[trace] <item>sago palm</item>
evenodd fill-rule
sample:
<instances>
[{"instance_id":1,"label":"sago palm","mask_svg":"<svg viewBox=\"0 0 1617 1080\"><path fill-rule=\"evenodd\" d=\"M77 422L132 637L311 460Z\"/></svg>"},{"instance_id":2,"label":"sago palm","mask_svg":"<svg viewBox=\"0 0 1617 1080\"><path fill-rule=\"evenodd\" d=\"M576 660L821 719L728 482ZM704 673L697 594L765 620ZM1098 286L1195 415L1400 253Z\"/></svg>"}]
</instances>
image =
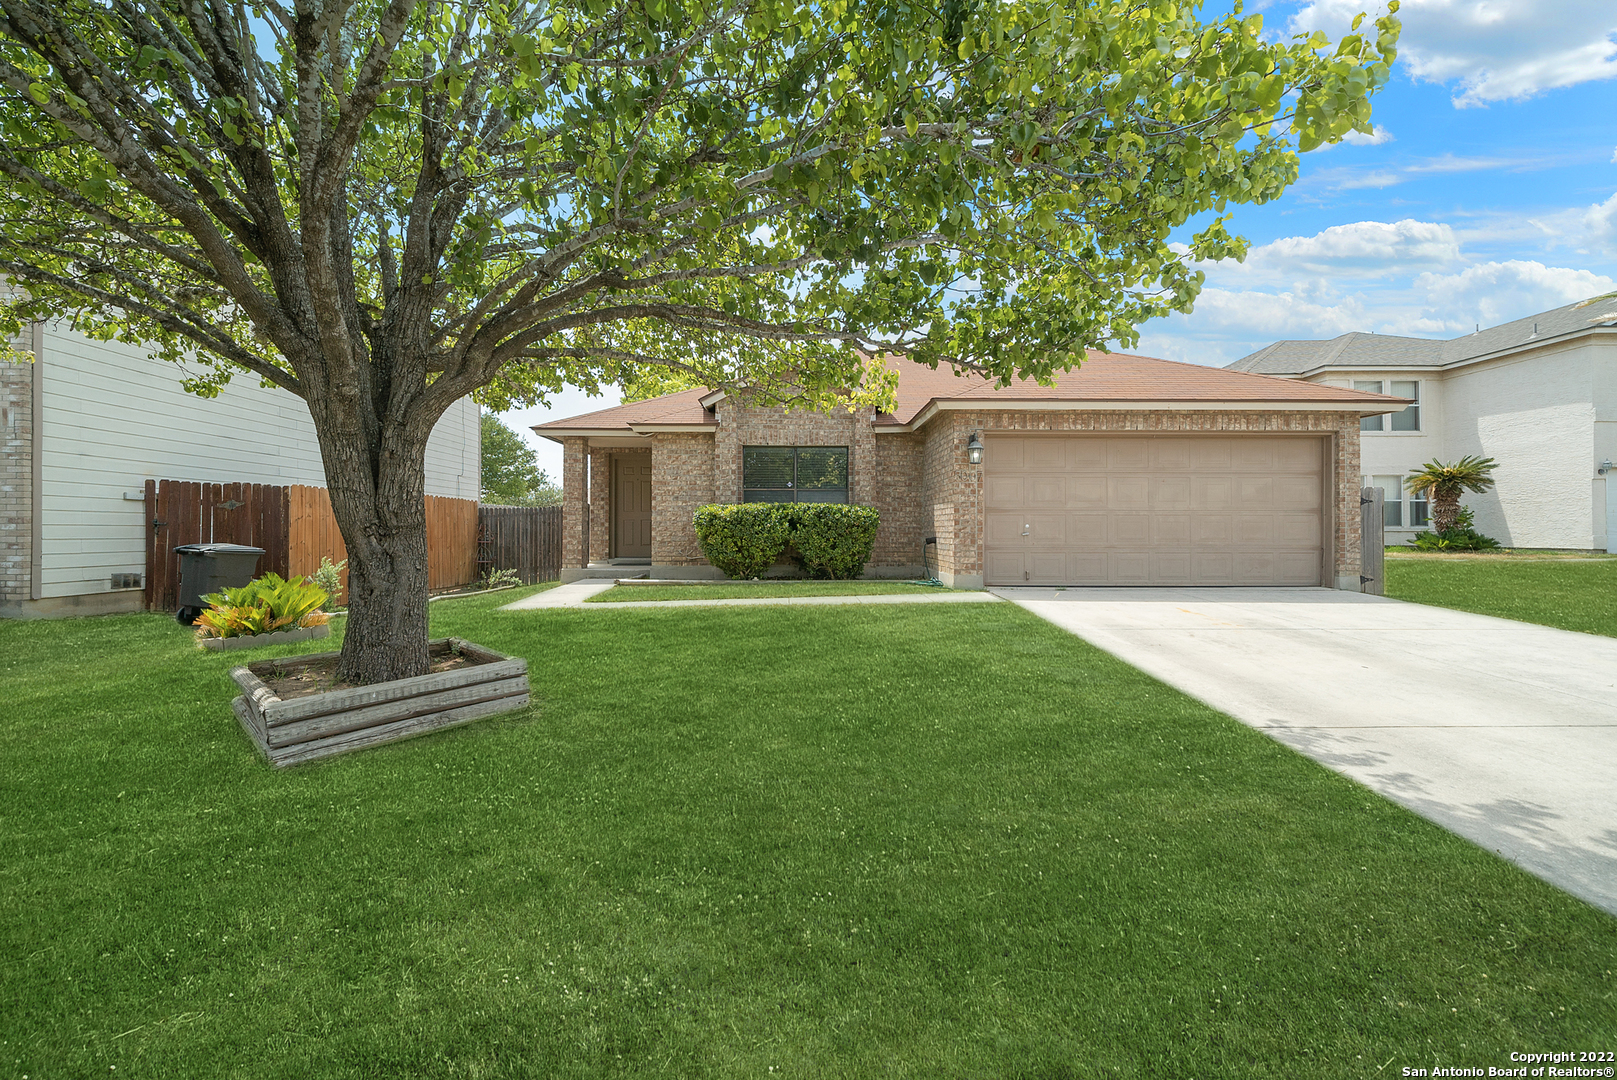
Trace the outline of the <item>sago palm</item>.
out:
<instances>
[{"instance_id":1,"label":"sago palm","mask_svg":"<svg viewBox=\"0 0 1617 1080\"><path fill-rule=\"evenodd\" d=\"M1406 480L1407 490L1413 494L1425 493L1431 502L1433 528L1440 533L1445 532L1454 525L1462 494L1466 492L1481 493L1490 490L1495 483L1490 473L1498 464L1493 458L1468 456L1446 465L1435 459L1422 466L1420 471Z\"/></svg>"}]
</instances>

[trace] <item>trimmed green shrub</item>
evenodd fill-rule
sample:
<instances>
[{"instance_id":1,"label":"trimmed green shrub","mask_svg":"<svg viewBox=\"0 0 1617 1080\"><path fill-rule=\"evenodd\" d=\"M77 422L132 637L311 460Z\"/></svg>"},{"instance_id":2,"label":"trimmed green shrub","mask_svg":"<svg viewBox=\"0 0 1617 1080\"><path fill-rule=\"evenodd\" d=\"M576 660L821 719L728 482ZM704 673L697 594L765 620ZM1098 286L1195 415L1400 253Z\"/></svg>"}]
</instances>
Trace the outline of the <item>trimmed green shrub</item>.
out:
<instances>
[{"instance_id":1,"label":"trimmed green shrub","mask_svg":"<svg viewBox=\"0 0 1617 1080\"><path fill-rule=\"evenodd\" d=\"M790 539L790 526L787 514L792 508L789 504L762 503L715 504L698 507L694 521L696 534L703 555L729 577L746 579L760 575L777 561Z\"/></svg>"},{"instance_id":2,"label":"trimmed green shrub","mask_svg":"<svg viewBox=\"0 0 1617 1080\"><path fill-rule=\"evenodd\" d=\"M1466 552L1499 550L1501 546L1498 541L1476 531L1474 527L1474 513L1469 507L1460 507L1456 513L1453 525L1447 529L1436 531L1423 531L1414 538L1413 545L1416 550L1427 552Z\"/></svg>"},{"instance_id":3,"label":"trimmed green shrub","mask_svg":"<svg viewBox=\"0 0 1617 1080\"><path fill-rule=\"evenodd\" d=\"M851 579L859 577L870 557L879 523L879 513L871 507L855 505L799 503L786 508L792 526L790 540L798 565L810 576L816 578Z\"/></svg>"},{"instance_id":4,"label":"trimmed green shrub","mask_svg":"<svg viewBox=\"0 0 1617 1080\"><path fill-rule=\"evenodd\" d=\"M811 578L857 579L870 557L879 523L879 513L871 507L837 504L748 503L703 505L695 513L695 531L704 556L731 578L757 578L789 550L796 565Z\"/></svg>"}]
</instances>

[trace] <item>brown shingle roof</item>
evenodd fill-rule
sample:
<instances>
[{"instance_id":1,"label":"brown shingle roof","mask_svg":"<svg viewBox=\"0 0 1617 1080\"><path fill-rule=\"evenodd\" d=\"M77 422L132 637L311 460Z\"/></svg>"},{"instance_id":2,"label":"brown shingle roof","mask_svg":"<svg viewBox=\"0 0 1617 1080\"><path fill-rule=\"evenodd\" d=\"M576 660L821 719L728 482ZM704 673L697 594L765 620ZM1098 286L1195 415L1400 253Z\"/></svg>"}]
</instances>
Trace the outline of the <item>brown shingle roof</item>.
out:
<instances>
[{"instance_id":1,"label":"brown shingle roof","mask_svg":"<svg viewBox=\"0 0 1617 1080\"><path fill-rule=\"evenodd\" d=\"M1060 403L1153 402L1193 404L1228 403L1272 403L1277 407L1338 403L1353 411L1383 403L1391 410L1404 400L1291 379L1126 354L1091 351L1082 366L1056 375L1052 387L1026 379L998 389L984 376L957 376L948 368L935 369L890 358L888 362L898 365L899 381L893 414L878 417L877 424L911 424L931 402L983 402L1007 408L1034 402ZM715 424L698 400L708 391L689 390L535 426L539 434L571 430L629 430L633 424Z\"/></svg>"},{"instance_id":2,"label":"brown shingle roof","mask_svg":"<svg viewBox=\"0 0 1617 1080\"><path fill-rule=\"evenodd\" d=\"M532 430L545 435L549 429L629 430L631 425L652 423L669 424L715 424L714 417L701 406L699 399L710 391L703 389L691 389L637 402L628 403L594 412L534 425Z\"/></svg>"},{"instance_id":3,"label":"brown shingle roof","mask_svg":"<svg viewBox=\"0 0 1617 1080\"><path fill-rule=\"evenodd\" d=\"M910 423L933 400L993 402L999 404L1030 402L1128 402L1237 403L1272 402L1278 405L1339 402L1357 408L1378 398L1349 390L1275 377L1233 372L1226 369L1126 354L1091 351L1082 365L1070 371L1056 373L1053 386L1043 386L1032 380L1022 380L997 390L991 380L978 376L958 377L946 369L933 370L914 363L901 368L894 418L897 423Z\"/></svg>"}]
</instances>

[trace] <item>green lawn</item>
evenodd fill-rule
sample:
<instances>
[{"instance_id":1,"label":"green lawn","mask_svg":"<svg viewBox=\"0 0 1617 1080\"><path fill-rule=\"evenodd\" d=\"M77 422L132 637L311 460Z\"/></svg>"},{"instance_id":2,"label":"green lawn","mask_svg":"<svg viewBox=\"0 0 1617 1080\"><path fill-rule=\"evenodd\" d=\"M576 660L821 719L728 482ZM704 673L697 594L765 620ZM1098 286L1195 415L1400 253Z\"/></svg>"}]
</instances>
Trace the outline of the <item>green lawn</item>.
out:
<instances>
[{"instance_id":1,"label":"green lawn","mask_svg":"<svg viewBox=\"0 0 1617 1080\"><path fill-rule=\"evenodd\" d=\"M919 585L901 581L824 581L817 580L750 583L736 582L693 583L689 584L615 586L585 602L602 603L702 599L763 598L822 596L924 594L947 591L937 586Z\"/></svg>"},{"instance_id":2,"label":"green lawn","mask_svg":"<svg viewBox=\"0 0 1617 1080\"><path fill-rule=\"evenodd\" d=\"M1510 1051L1610 1048L1617 1021L1617 922L1007 604L630 610L606 620L575 610L499 613L505 594L432 605L434 628L530 658L536 705L522 714L280 773L261 764L228 710L230 657L199 654L171 620L151 615L0 626L0 1052L11 1077L1383 1077L1438 1064L1507 1066Z\"/></svg>"},{"instance_id":3,"label":"green lawn","mask_svg":"<svg viewBox=\"0 0 1617 1080\"><path fill-rule=\"evenodd\" d=\"M1486 558L1388 558L1385 563L1387 596L1590 633L1617 636L1617 559L1582 561L1500 557Z\"/></svg>"}]
</instances>

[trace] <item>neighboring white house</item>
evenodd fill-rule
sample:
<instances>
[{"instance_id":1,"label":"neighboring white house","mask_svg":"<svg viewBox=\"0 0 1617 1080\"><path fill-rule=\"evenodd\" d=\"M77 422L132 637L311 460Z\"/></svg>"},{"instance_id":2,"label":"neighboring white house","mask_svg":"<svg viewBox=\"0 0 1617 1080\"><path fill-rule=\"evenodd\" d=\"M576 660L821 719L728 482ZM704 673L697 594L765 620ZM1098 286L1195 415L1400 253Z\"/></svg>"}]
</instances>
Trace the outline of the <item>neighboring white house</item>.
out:
<instances>
[{"instance_id":1,"label":"neighboring white house","mask_svg":"<svg viewBox=\"0 0 1617 1080\"><path fill-rule=\"evenodd\" d=\"M142 492L145 480L327 486L310 413L301 400L285 390L261 386L257 376L239 373L216 399L205 399L183 391L181 368L126 344L93 340L63 324L43 324L16 344L35 355L34 363L0 362L0 603L0 617L138 611L145 564L145 509ZM452 407L433 430L426 456L426 493L476 500L480 489L479 409L469 398Z\"/></svg>"},{"instance_id":2,"label":"neighboring white house","mask_svg":"<svg viewBox=\"0 0 1617 1080\"><path fill-rule=\"evenodd\" d=\"M1352 333L1327 341L1279 341L1230 365L1232 369L1386 393L1413 399L1405 412L1363 420L1360 461L1365 484L1385 491L1388 541L1405 542L1427 525L1427 504L1405 493L1402 482L1425 462L1479 455L1497 459L1495 490L1462 500L1475 511L1477 529L1510 547L1617 550L1617 425L1617 297L1605 295L1447 341Z\"/></svg>"}]
</instances>

